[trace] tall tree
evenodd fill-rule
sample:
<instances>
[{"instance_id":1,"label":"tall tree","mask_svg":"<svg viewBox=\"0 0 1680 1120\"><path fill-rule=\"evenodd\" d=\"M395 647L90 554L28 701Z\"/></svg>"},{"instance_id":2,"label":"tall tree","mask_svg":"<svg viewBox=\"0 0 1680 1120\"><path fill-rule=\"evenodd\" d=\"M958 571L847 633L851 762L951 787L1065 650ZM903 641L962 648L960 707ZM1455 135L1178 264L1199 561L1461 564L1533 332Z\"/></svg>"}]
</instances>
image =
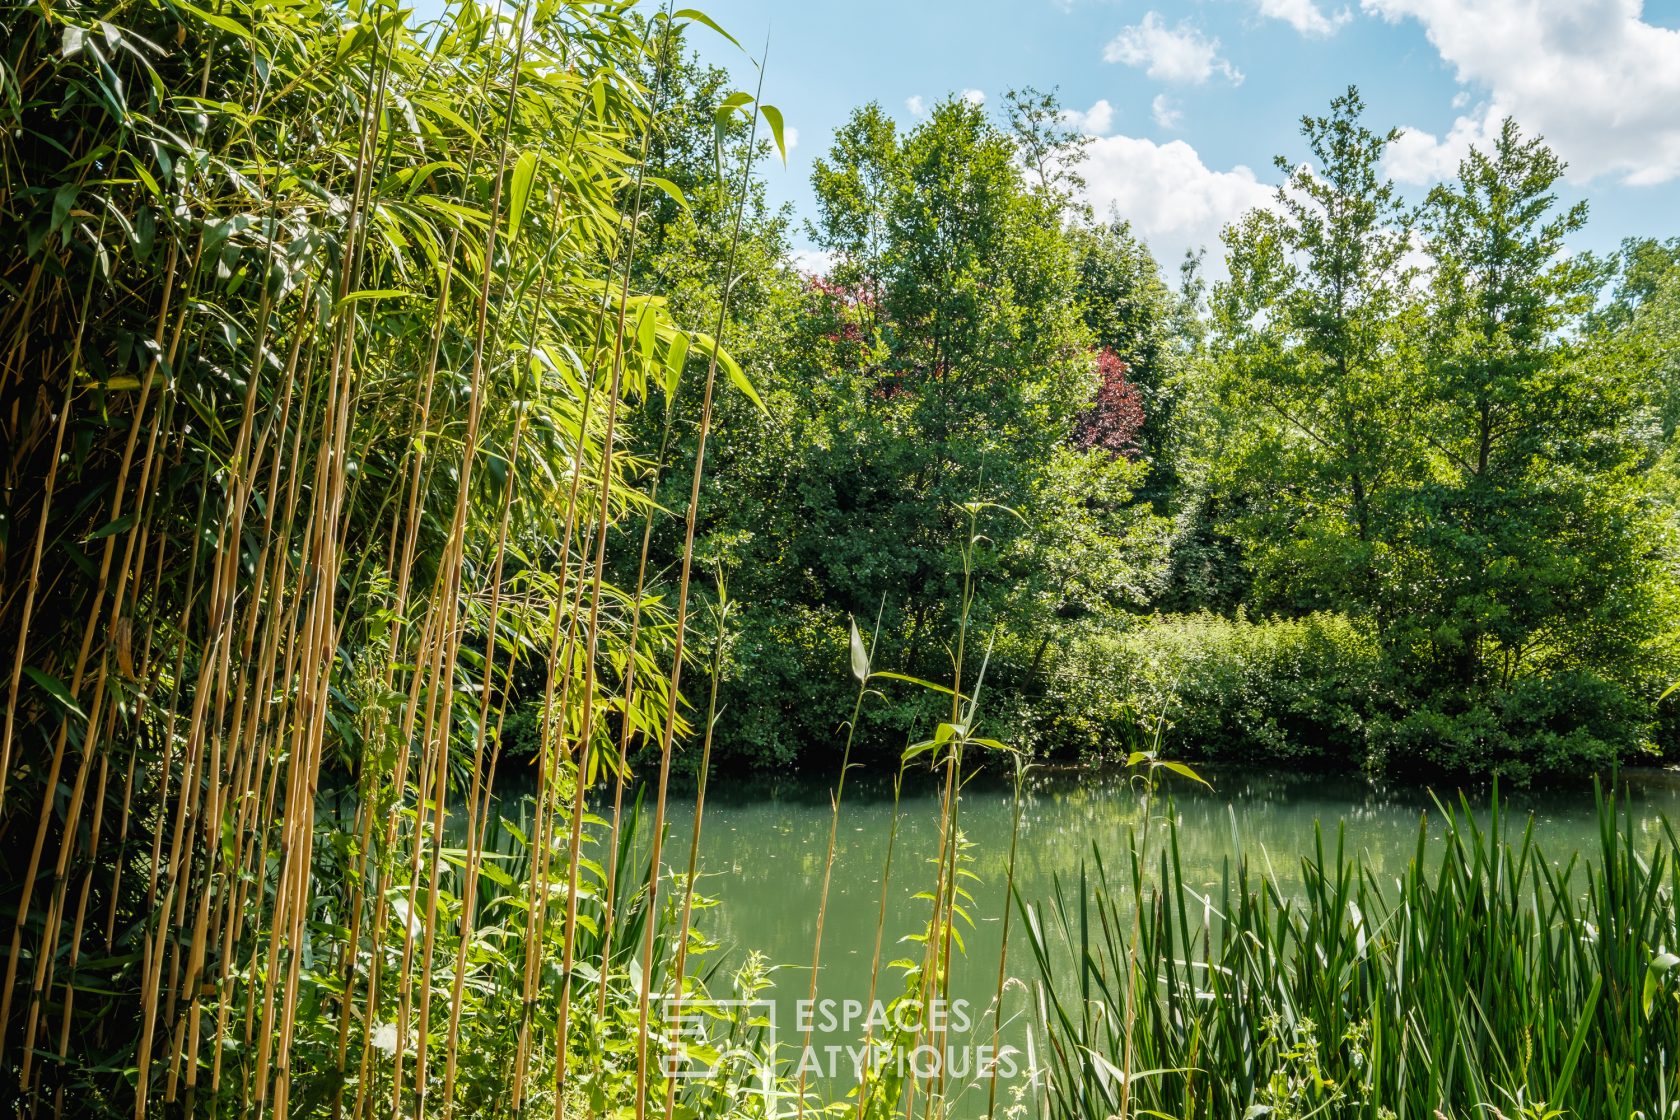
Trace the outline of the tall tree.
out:
<instances>
[{"instance_id":1,"label":"tall tree","mask_svg":"<svg viewBox=\"0 0 1680 1120\"><path fill-rule=\"evenodd\" d=\"M1235 444L1232 467L1254 498L1245 536L1263 606L1291 609L1346 607L1371 615L1381 608L1374 591L1383 559L1385 499L1414 458L1401 403L1403 322L1410 308L1410 218L1380 163L1396 132L1375 133L1362 123L1363 101L1352 87L1321 117L1304 117L1301 125L1311 159L1296 166L1280 156L1276 164L1289 175L1272 208L1255 210L1225 232L1230 278L1214 289L1215 355L1222 368L1225 405L1242 420L1244 438Z\"/></svg>"},{"instance_id":2,"label":"tall tree","mask_svg":"<svg viewBox=\"0 0 1680 1120\"><path fill-rule=\"evenodd\" d=\"M768 761L786 761L832 731L832 713L844 707L823 689L845 686L846 615L882 620L878 660L941 676L960 590L966 502L987 501L1011 510L986 514L975 619L1008 635L1095 603L1141 605L1135 558L1149 552L1098 538L1129 534L1139 518L1125 509L1146 469L1109 449L1074 447L1074 426L1096 398L1098 356L1082 317L1067 211L1021 162L1019 136L961 98L951 98L913 129L901 132L877 106L863 106L840 129L812 174L818 206L812 236L832 260L825 277L812 279L764 381L779 458L734 492L753 495L711 518L709 539L734 558L742 634L734 655L752 666L755 689L789 698L784 709L738 726L731 741ZM1129 444L1130 412L1103 429ZM1080 570L1075 554L1101 560L1101 570Z\"/></svg>"},{"instance_id":3,"label":"tall tree","mask_svg":"<svg viewBox=\"0 0 1680 1120\"><path fill-rule=\"evenodd\" d=\"M1586 205L1560 208L1555 191L1565 167L1551 150L1507 119L1488 150L1472 150L1454 180L1432 190L1423 212L1424 246L1432 265L1422 373L1414 386L1415 423L1429 441L1429 461L1411 487L1408 516L1394 546L1393 623L1386 637L1399 684L1460 722L1478 723L1515 688L1528 698L1566 694L1601 750L1631 741L1625 687L1638 687L1657 631L1660 544L1644 511L1646 446L1634 427L1643 399L1635 365L1594 344L1586 326L1603 271L1589 258L1569 254L1566 239L1586 224ZM1498 741L1482 728L1478 742Z\"/></svg>"}]
</instances>

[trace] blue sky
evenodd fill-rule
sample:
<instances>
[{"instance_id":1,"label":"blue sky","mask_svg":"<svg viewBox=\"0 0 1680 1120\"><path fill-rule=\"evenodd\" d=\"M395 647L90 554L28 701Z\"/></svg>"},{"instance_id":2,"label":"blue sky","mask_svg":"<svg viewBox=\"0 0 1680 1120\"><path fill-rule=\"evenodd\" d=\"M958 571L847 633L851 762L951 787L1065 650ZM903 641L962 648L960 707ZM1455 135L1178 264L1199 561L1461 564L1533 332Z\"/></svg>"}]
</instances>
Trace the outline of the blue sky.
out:
<instances>
[{"instance_id":1,"label":"blue sky","mask_svg":"<svg viewBox=\"0 0 1680 1120\"><path fill-rule=\"evenodd\" d=\"M1610 250L1626 235L1680 235L1680 0L1153 0L700 0L699 5L757 54L770 34L765 100L779 106L798 136L787 167L767 171L774 197L810 214L809 166L853 107L875 99L907 125L939 98L968 91L995 109L1010 86L1054 87L1094 139L1086 173L1099 210L1115 203L1172 267L1187 247L1214 243L1222 224L1265 198L1277 180L1272 156L1302 154L1297 122L1353 82L1365 94L1371 124L1408 130L1389 160L1391 173L1418 196L1507 114L1547 138L1571 166L1565 199L1587 198L1593 218L1577 247ZM709 61L728 66L750 90L751 69L739 51L710 33L695 33L694 42Z\"/></svg>"}]
</instances>

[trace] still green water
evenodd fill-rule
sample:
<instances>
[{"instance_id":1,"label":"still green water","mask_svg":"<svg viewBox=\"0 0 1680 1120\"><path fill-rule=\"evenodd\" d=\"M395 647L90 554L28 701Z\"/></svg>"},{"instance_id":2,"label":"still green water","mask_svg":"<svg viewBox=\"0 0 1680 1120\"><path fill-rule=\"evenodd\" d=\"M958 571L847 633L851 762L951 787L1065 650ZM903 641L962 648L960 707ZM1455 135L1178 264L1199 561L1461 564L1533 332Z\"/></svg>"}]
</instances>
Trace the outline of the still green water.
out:
<instances>
[{"instance_id":1,"label":"still green water","mask_svg":"<svg viewBox=\"0 0 1680 1120\"><path fill-rule=\"evenodd\" d=\"M714 780L703 814L699 892L721 903L698 916L704 933L721 944L714 958L736 963L756 949L775 964L778 1036L800 1054L795 1003L806 998L831 813L829 784L814 782L738 784ZM1442 820L1429 790L1314 775L1210 771L1211 791L1175 778L1170 787L1186 881L1217 890L1227 864L1240 856L1288 889L1300 881L1299 861L1312 852L1318 833L1332 856L1338 835L1379 879L1396 877L1417 849L1421 829L1433 840ZM853 778L842 802L818 983L818 998L868 1002L886 848L897 815L897 835L886 893L883 962L920 955L919 945L898 943L927 921L929 902L914 895L932 889L940 807L933 785L906 790L895 811L890 788ZM1024 899L1046 899L1059 882L1076 891L1081 865L1099 852L1115 873L1124 868L1129 834L1143 819L1139 795L1122 774L1044 773L1031 780L1021 800L1015 881ZM1005 886L1016 800L1008 783L970 783L960 802L961 827L972 844L972 929L963 929L967 951L954 962L950 998L968 1001L971 1018L985 1023L965 1045L989 1043L1005 912ZM1596 848L1597 820L1592 786L1586 782L1578 789L1505 796L1511 830L1520 829L1532 814L1539 847L1555 862ZM1646 771L1625 773L1635 828L1655 837L1663 815L1680 820L1680 774ZM1035 975L1017 914L1011 921L1004 1041L1027 1051L1026 1008ZM695 803L691 797L671 802L673 852L685 859ZM863 1030L816 1032L812 1041L825 1068L836 1058L843 1073L849 1060L820 1048L859 1043ZM982 1115L986 1089L977 1085L959 1105L957 1115ZM877 998L889 999L903 989L897 973L883 969ZM1487 818L1488 795L1468 794L1477 816ZM839 1096L852 1082L824 1078L824 1089ZM1457 800L1457 790L1439 790L1443 800ZM1152 810L1158 817L1169 809L1158 800Z\"/></svg>"}]
</instances>

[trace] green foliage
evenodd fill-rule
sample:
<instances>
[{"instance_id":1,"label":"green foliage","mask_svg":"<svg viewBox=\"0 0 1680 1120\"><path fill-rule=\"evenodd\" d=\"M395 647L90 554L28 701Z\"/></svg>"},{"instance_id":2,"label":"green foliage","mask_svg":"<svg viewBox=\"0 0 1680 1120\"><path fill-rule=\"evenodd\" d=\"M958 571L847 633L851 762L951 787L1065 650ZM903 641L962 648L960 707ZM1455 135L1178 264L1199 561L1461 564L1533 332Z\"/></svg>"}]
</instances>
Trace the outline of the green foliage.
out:
<instances>
[{"instance_id":1,"label":"green foliage","mask_svg":"<svg viewBox=\"0 0 1680 1120\"><path fill-rule=\"evenodd\" d=\"M1075 417L1090 401L1096 381L1061 207L1022 171L1013 137L955 98L904 135L874 105L857 111L816 166L817 240L834 258L828 277L775 290L777 325L746 329L742 346L760 340L769 420L724 432L701 529L703 547L729 562L743 610L726 705L739 725L719 745L739 760L781 766L832 739L845 688L833 669L845 662L847 616L880 621L882 658L916 675L939 677L954 636L965 503L991 501L975 555L978 625L1039 639L1060 615L1143 602L1156 530L1131 497L1146 475L1140 466L1067 449ZM894 750L915 723L917 704L906 699L872 711L864 752Z\"/></svg>"},{"instance_id":2,"label":"green foliage","mask_svg":"<svg viewBox=\"0 0 1680 1120\"><path fill-rule=\"evenodd\" d=\"M1362 122L1363 103L1352 89L1332 102L1330 116L1303 119L1302 130L1313 161L1294 166L1280 156L1277 163L1290 177L1278 193L1276 210L1256 210L1225 232L1230 279L1216 288L1213 303L1222 402L1235 419L1236 433L1223 468L1251 498L1240 531L1256 576L1252 607L1265 610L1339 609L1371 614L1383 542L1385 498L1417 466L1401 390L1404 383L1402 314L1409 303L1409 224L1393 185L1380 174L1381 159L1393 135L1372 133Z\"/></svg>"},{"instance_id":3,"label":"green foliage","mask_svg":"<svg viewBox=\"0 0 1680 1120\"><path fill-rule=\"evenodd\" d=\"M1044 698L1030 710L1034 742L1046 750L1073 749L1089 756L1106 757L1139 741L1156 720L1164 720L1174 752L1182 757L1230 762L1280 761L1356 768L1366 764L1371 721L1383 710L1380 659L1373 640L1346 617L1325 613L1296 619L1257 621L1204 614L1159 617L1120 633L1088 633L1057 649L1047 660Z\"/></svg>"},{"instance_id":4,"label":"green foliage","mask_svg":"<svg viewBox=\"0 0 1680 1120\"><path fill-rule=\"evenodd\" d=\"M659 589L617 590L590 558L650 503L636 484L650 449L624 441L625 422L717 344L623 281L625 204L642 190L641 149L653 110L640 76L650 43L695 13L641 22L622 4L455 5L423 27L392 3L265 3L12 6L0 28L6 98L0 102L0 333L8 358L0 380L0 634L8 693L0 763L0 837L7 950L0 999L0 1092L22 1112L338 1115L372 1108L479 1113L552 1103L567 1046L596 1026L622 1050L632 931L662 925L625 884L610 923L599 893L617 877L586 856L584 814L567 802L616 762L609 730L633 738L674 718L666 675L673 629ZM534 754L536 818L514 847L495 848L489 819L504 740ZM325 819L321 791L353 792L354 820ZM604 1018L558 1011L600 996ZM626 938L608 960L603 928ZM658 952L645 979L667 975Z\"/></svg>"},{"instance_id":5,"label":"green foliage","mask_svg":"<svg viewBox=\"0 0 1680 1120\"><path fill-rule=\"evenodd\" d=\"M1217 515L1190 522L1174 583L1217 605L1221 581L1206 571L1223 535L1239 544L1250 609L1289 614L1328 609L1350 613L1376 636L1397 722L1374 752L1389 767L1507 772L1515 777L1607 764L1637 747L1666 657L1672 540L1650 508L1649 443L1642 429L1650 382L1610 328L1591 314L1603 269L1564 248L1585 221L1584 205L1559 210L1554 193L1562 162L1507 120L1487 151L1472 151L1454 181L1436 187L1416 215L1405 210L1379 171L1387 137L1365 129L1352 91L1302 128L1314 161L1297 169L1279 199L1281 214L1257 212L1227 233L1233 278L1215 292L1219 438L1203 442L1198 506ZM1660 247L1630 247L1622 304L1652 299L1660 287ZM1406 255L1417 238L1426 270L1419 280ZM1574 720L1563 697L1583 703Z\"/></svg>"},{"instance_id":6,"label":"green foliage","mask_svg":"<svg viewBox=\"0 0 1680 1120\"><path fill-rule=\"evenodd\" d=\"M1074 225L1067 231L1077 257L1077 282L1083 317L1097 347L1111 351L1126 364L1128 380L1142 391L1145 416L1144 449L1152 468L1146 491L1158 512L1165 512L1174 496L1183 422L1180 405L1193 357L1186 329L1184 300L1165 286L1157 262L1123 219L1113 218L1106 222Z\"/></svg>"},{"instance_id":7,"label":"green foliage","mask_svg":"<svg viewBox=\"0 0 1680 1120\"><path fill-rule=\"evenodd\" d=\"M1441 696L1373 721L1370 733L1372 760L1379 766L1411 773L1469 773L1501 776L1519 783L1535 778L1610 771L1622 760L1639 761L1646 744L1643 735L1649 715L1649 704L1635 693L1588 670L1564 670L1549 674L1520 676L1501 687L1482 691L1470 697Z\"/></svg>"}]
</instances>

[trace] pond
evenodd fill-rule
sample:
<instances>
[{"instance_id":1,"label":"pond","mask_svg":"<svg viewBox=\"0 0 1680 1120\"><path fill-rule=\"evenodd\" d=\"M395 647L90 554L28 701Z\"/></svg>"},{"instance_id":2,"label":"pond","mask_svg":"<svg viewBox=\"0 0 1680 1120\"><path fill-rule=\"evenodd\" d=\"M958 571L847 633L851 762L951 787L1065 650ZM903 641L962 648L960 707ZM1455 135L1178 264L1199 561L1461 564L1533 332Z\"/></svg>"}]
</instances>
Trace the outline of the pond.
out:
<instances>
[{"instance_id":1,"label":"pond","mask_svg":"<svg viewBox=\"0 0 1680 1120\"><path fill-rule=\"evenodd\" d=\"M809 781L751 782L715 781L708 795L700 857L700 893L721 902L696 919L732 962L757 949L775 964L778 1037L800 1053L795 1004L808 996L812 947L830 819L829 783ZM1421 828L1438 837L1442 818L1428 789L1317 775L1211 770L1211 790L1172 778L1171 792L1186 882L1217 889L1227 862L1239 854L1287 887L1300 881L1299 861L1312 852L1318 829L1332 855L1339 835L1380 879L1396 876L1417 849ZM1045 899L1059 882L1075 891L1082 864L1099 852L1115 875L1126 867L1127 835L1142 820L1139 797L1124 775L1047 771L1032 778L1022 799L1015 880L1027 900ZM818 986L818 999L868 1001L880 903L882 870L895 813L890 786L853 779L842 805ZM953 963L951 1001L965 1000L978 1026L971 1044L990 1043L990 1008L997 984L1014 801L1009 784L977 780L964 791L960 806L962 828L972 844L972 929L963 929L967 951ZM931 785L906 791L897 807L898 831L888 885L882 962L919 955L919 945L898 943L927 921L929 903L913 896L932 888L940 818L937 791ZM1519 793L1502 798L1514 832L1532 815L1538 845L1554 862L1596 847L1597 819L1592 785L1585 780L1575 790ZM1680 820L1680 774L1657 771L1624 772L1636 829L1655 840L1663 815ZM848 1058L821 1049L861 1042L861 1025L849 1031L816 1031L812 1040L824 1069L838 1061L842 1075L823 1083L836 1096L850 1086ZM1026 987L1011 984L1004 1015L1017 1019L1004 1040L1026 1050ZM1033 971L1018 914L1011 920L1009 975L1031 983ZM693 810L692 797L672 799L672 846L685 857ZM903 989L896 973L883 970L877 995L885 1000ZM984 1115L984 1088L977 1088L955 1114ZM1468 794L1477 816L1487 819L1488 794ZM1442 801L1456 801L1458 792L1441 790Z\"/></svg>"}]
</instances>

